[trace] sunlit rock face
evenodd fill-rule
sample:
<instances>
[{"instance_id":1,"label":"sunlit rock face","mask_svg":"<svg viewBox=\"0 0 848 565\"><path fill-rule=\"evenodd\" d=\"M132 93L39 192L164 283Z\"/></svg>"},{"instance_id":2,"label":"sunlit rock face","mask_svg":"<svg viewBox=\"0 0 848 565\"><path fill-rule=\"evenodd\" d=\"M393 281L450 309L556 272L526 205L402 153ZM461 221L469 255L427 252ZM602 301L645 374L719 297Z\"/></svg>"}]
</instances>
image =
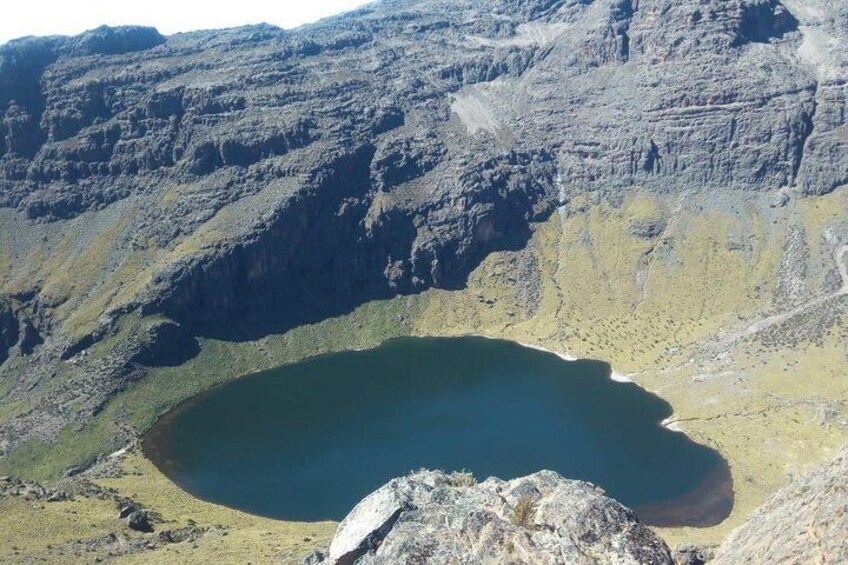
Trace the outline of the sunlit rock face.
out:
<instances>
[{"instance_id":1,"label":"sunlit rock face","mask_svg":"<svg viewBox=\"0 0 848 565\"><path fill-rule=\"evenodd\" d=\"M423 471L395 479L370 495L357 505L339 526L326 557L312 555L307 563L360 564L419 563L529 563L548 564L565 563L584 564L605 563L632 564L674 564L668 548L657 535L640 523L633 512L603 495L603 491L588 483L567 480L555 473L546 471L507 482L492 478L476 485L468 475Z\"/></svg>"},{"instance_id":2,"label":"sunlit rock face","mask_svg":"<svg viewBox=\"0 0 848 565\"><path fill-rule=\"evenodd\" d=\"M848 495L844 478L848 475L848 449L844 449L834 460L797 479L776 494L760 508L720 546L716 553L714 564L721 565L767 562L826 563L842 563L848 560Z\"/></svg>"}]
</instances>

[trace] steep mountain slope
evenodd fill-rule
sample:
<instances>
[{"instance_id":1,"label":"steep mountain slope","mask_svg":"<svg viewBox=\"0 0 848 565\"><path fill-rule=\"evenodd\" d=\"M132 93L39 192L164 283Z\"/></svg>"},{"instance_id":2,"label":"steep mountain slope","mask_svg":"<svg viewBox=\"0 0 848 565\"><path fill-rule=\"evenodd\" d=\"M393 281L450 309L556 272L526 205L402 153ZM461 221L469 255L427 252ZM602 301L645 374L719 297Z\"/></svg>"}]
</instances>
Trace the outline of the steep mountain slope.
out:
<instances>
[{"instance_id":1,"label":"steep mountain slope","mask_svg":"<svg viewBox=\"0 0 848 565\"><path fill-rule=\"evenodd\" d=\"M420 0L388 0L290 32L263 26L164 37L148 28L102 28L74 38L26 38L0 48L0 470L49 479L126 443L167 407L220 381L325 350L369 345L394 335L482 332L603 359L673 402L678 426L727 455L736 478L739 521L791 474L824 457L848 438L845 340L848 323L848 122L848 2L753 0Z\"/></svg>"},{"instance_id":2,"label":"steep mountain slope","mask_svg":"<svg viewBox=\"0 0 848 565\"><path fill-rule=\"evenodd\" d=\"M242 339L264 335L350 309L365 300L430 287L456 287L486 251L527 241L529 224L584 193L615 200L634 188L666 192L695 189L776 191L790 187L807 194L823 194L848 181L843 60L844 6L792 8L774 1L685 3L539 0L531 3L387 2L290 33L267 26L163 38L148 28L100 29L77 38L24 39L3 46L1 102L3 107L2 200L4 206L5 308L48 343L38 357L68 359L113 331L126 312L167 315L186 334ZM42 385L48 376L35 370L12 385L11 399ZM79 400L92 410L120 384L116 381ZM10 448L29 436L5 430L2 441ZM150 338L155 349L164 341L157 330Z\"/></svg>"},{"instance_id":3,"label":"steep mountain slope","mask_svg":"<svg viewBox=\"0 0 848 565\"><path fill-rule=\"evenodd\" d=\"M759 563L765 559L774 563L844 563L848 558L848 499L846 493L845 477L848 472L848 454L844 449L837 458L781 490L725 541L717 551L714 565L730 564Z\"/></svg>"}]
</instances>

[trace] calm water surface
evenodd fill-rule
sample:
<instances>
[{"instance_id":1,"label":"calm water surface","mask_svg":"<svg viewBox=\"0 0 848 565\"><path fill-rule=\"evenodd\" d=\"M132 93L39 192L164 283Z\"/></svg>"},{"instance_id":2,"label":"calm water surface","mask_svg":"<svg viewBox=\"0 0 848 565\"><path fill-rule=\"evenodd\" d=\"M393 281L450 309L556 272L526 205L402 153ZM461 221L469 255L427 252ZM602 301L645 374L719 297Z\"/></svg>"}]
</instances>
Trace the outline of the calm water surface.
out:
<instances>
[{"instance_id":1,"label":"calm water surface","mask_svg":"<svg viewBox=\"0 0 848 565\"><path fill-rule=\"evenodd\" d=\"M654 525L711 525L728 516L734 500L728 466L718 453L658 425L671 411L667 403L633 385L610 381L608 364L594 361L565 362L556 356L512 343L478 338L436 339L409 338L391 341L374 350L326 355L235 381L189 401L160 419L144 440L144 452L178 485L200 498L257 514L289 520L340 520L362 498L392 478L422 467L471 471L478 477L516 478L546 468L600 485L613 497L634 508L642 519Z\"/></svg>"}]
</instances>

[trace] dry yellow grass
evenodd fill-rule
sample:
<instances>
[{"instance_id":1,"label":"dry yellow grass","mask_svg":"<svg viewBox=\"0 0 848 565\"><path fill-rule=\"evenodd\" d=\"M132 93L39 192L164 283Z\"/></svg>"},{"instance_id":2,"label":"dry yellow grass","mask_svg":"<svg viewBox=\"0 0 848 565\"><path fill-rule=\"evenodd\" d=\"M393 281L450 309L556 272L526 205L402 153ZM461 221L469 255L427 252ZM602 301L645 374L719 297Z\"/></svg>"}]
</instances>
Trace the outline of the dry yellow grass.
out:
<instances>
[{"instance_id":1,"label":"dry yellow grass","mask_svg":"<svg viewBox=\"0 0 848 565\"><path fill-rule=\"evenodd\" d=\"M180 489L157 470L154 465L139 454L130 454L124 465L127 475L121 478L98 481L104 486L112 487L162 514L168 522L160 527L171 529L186 526L193 520L200 526L223 526L223 530L212 531L193 543L173 544L156 551L123 558L120 562L133 563L254 563L267 563L276 560L293 563L298 562L317 546L326 545L336 529L333 522L311 523L284 522L250 515L198 500Z\"/></svg>"},{"instance_id":2,"label":"dry yellow grass","mask_svg":"<svg viewBox=\"0 0 848 565\"><path fill-rule=\"evenodd\" d=\"M333 522L309 523L292 523L254 516L198 500L175 486L140 454L131 451L123 462L126 476L96 481L102 486L111 488L160 514L166 522L157 524L157 531L170 530L196 525L210 530L197 540L159 546L156 550L126 555L113 559L118 563L206 564L211 563L300 563L315 547L327 545L335 529ZM43 560L58 563L92 562L97 558L111 558L108 548L87 550L69 546L73 541L97 538L112 533L131 539L143 538L156 542L156 534L139 534L128 529L123 521L118 519L116 504L112 501L78 496L72 500L61 502L28 501L21 498L0 498L0 563L19 563Z\"/></svg>"},{"instance_id":3,"label":"dry yellow grass","mask_svg":"<svg viewBox=\"0 0 848 565\"><path fill-rule=\"evenodd\" d=\"M98 536L109 531L121 531L122 525L117 518L114 503L95 499L86 499L78 498L72 501L47 503L40 501L34 502L18 498L1 498L0 503L0 563L22 563L33 557L38 558L63 544L74 540ZM74 556L68 555L63 559L58 555L53 555L50 560L54 562L74 562Z\"/></svg>"}]
</instances>

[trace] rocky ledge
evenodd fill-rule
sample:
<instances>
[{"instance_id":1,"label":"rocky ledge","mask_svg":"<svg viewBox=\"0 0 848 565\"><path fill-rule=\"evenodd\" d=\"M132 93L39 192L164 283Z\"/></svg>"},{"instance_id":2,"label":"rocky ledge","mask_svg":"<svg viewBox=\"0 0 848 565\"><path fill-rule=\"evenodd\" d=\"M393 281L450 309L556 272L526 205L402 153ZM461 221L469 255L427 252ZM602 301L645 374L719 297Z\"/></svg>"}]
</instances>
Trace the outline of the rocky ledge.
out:
<instances>
[{"instance_id":1,"label":"rocky ledge","mask_svg":"<svg viewBox=\"0 0 848 565\"><path fill-rule=\"evenodd\" d=\"M563 563L672 564L673 560L666 543L639 521L632 511L604 495L602 490L586 482L568 480L553 472L546 471L509 481L492 478L478 484L470 474L421 470L403 478L394 479L361 501L341 523L326 555L316 552L307 558L306 564L471 563L522 563L545 564Z\"/></svg>"}]
</instances>

